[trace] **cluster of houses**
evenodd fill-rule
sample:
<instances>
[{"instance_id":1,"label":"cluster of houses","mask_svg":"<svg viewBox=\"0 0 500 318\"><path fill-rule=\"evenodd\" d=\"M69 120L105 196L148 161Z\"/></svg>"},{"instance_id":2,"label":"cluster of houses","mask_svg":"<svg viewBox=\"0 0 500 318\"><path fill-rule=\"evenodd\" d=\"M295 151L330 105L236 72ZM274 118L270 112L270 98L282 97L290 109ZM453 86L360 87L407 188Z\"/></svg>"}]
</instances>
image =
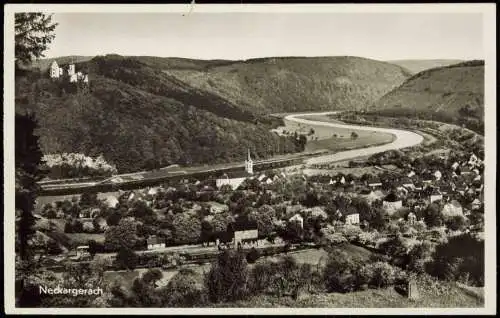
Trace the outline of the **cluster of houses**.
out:
<instances>
[{"instance_id":1,"label":"cluster of houses","mask_svg":"<svg viewBox=\"0 0 500 318\"><path fill-rule=\"evenodd\" d=\"M65 75L67 75L71 83L82 82L88 84L89 80L88 78L88 74L84 74L84 73L80 71L76 72L76 68L74 63L70 64L65 67L60 67L56 61L53 61L50 67L50 77L53 79L57 79L61 78Z\"/></svg>"}]
</instances>

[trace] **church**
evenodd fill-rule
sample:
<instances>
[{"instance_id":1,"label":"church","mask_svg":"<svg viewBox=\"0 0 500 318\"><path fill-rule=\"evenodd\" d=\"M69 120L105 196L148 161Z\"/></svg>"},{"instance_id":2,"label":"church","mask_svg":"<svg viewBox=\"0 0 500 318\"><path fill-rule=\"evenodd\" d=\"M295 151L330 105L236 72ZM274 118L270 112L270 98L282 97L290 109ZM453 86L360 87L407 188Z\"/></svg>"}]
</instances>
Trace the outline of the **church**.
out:
<instances>
[{"instance_id":1,"label":"church","mask_svg":"<svg viewBox=\"0 0 500 318\"><path fill-rule=\"evenodd\" d=\"M225 173L220 177L216 179L216 186L219 190L223 185L229 185L234 190L238 188L247 178L253 178L253 160L251 159L250 150L248 150L248 154L245 163L245 170L243 171L231 172Z\"/></svg>"}]
</instances>

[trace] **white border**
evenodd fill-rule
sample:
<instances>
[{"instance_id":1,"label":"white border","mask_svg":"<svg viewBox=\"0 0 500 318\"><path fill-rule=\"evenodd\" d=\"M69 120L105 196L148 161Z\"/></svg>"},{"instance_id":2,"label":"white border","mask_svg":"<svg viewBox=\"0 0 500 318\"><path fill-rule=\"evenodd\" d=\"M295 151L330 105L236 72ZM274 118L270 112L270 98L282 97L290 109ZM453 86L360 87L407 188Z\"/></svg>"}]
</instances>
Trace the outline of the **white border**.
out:
<instances>
[{"instance_id":1,"label":"white border","mask_svg":"<svg viewBox=\"0 0 500 318\"><path fill-rule=\"evenodd\" d=\"M485 57L485 130L489 133L485 134L485 242L486 263L485 308L351 308L219 308L186 308L182 309L156 308L15 308L14 295L14 214L15 209L14 200L14 159L12 155L4 157L4 255L5 309L8 314L163 314L240 314L244 313L259 314L286 314L290 315L305 314L383 314L387 315L402 314L441 314L458 315L496 314L496 190L495 186L496 166L496 17L495 3L483 4L439 4L343 4L327 5L283 4L261 5L237 4L228 5L218 4L195 4L191 14L201 13L244 12L277 13L317 13L340 12L398 13L408 12L415 13L482 13L484 18L483 38ZM4 154L14 154L14 85L5 83L14 83L14 34L13 29L15 12L37 11L54 13L58 12L121 13L188 13L192 5L163 5L117 4L113 5L79 4L75 5L65 4L6 4L4 8L4 119Z\"/></svg>"}]
</instances>

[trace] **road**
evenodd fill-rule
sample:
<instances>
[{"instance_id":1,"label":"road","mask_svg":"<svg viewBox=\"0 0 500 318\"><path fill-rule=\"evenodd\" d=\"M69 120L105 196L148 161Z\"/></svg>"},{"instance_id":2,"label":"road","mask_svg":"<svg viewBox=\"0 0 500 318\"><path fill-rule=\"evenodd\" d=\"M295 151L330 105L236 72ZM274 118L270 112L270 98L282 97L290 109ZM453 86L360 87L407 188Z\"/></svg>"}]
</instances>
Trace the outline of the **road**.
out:
<instances>
[{"instance_id":1,"label":"road","mask_svg":"<svg viewBox=\"0 0 500 318\"><path fill-rule=\"evenodd\" d=\"M358 149L338 152L333 154L329 154L315 157L305 160L305 164L321 164L349 160L363 156L367 156L386 151L400 149L414 146L419 144L424 141L424 137L416 133L409 131L396 129L375 127L354 125L350 124L342 124L304 119L301 117L312 116L321 116L335 114L338 112L320 112L318 113L304 113L288 115L284 119L285 122L290 121L303 124L336 128L370 131L374 131L392 134L396 136L396 138L393 142L383 145Z\"/></svg>"}]
</instances>

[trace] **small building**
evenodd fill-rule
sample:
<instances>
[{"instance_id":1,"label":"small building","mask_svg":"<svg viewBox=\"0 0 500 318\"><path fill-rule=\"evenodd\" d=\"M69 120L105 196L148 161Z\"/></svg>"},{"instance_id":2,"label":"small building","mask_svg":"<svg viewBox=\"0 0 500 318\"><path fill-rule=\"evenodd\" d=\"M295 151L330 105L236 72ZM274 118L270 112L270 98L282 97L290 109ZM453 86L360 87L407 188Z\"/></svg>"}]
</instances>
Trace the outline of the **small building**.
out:
<instances>
[{"instance_id":1,"label":"small building","mask_svg":"<svg viewBox=\"0 0 500 318\"><path fill-rule=\"evenodd\" d=\"M106 205L111 208L115 208L119 203L119 201L115 196L109 195L111 196L106 197L105 202Z\"/></svg>"},{"instance_id":2,"label":"small building","mask_svg":"<svg viewBox=\"0 0 500 318\"><path fill-rule=\"evenodd\" d=\"M437 169L434 173L434 176L436 180L440 180L442 177L442 173L438 170Z\"/></svg>"},{"instance_id":3,"label":"small building","mask_svg":"<svg viewBox=\"0 0 500 318\"><path fill-rule=\"evenodd\" d=\"M348 209L345 216L345 224L348 225L356 225L360 223L360 219L359 215L360 214L355 211L351 211L350 209Z\"/></svg>"},{"instance_id":4,"label":"small building","mask_svg":"<svg viewBox=\"0 0 500 318\"><path fill-rule=\"evenodd\" d=\"M147 239L147 249L150 250L154 249L163 248L165 247L165 242L163 239L156 236L152 236Z\"/></svg>"},{"instance_id":5,"label":"small building","mask_svg":"<svg viewBox=\"0 0 500 318\"><path fill-rule=\"evenodd\" d=\"M53 78L59 78L61 74L62 69L59 67L56 61L53 61L50 67L50 77Z\"/></svg>"},{"instance_id":6,"label":"small building","mask_svg":"<svg viewBox=\"0 0 500 318\"><path fill-rule=\"evenodd\" d=\"M470 175L474 173L468 166L464 166L466 167L461 168L460 173L460 175Z\"/></svg>"},{"instance_id":7,"label":"small building","mask_svg":"<svg viewBox=\"0 0 500 318\"><path fill-rule=\"evenodd\" d=\"M258 239L258 232L257 225L255 224L235 224L234 226L233 224L234 234L234 247L237 248L241 248L245 242L254 241L256 242Z\"/></svg>"},{"instance_id":8,"label":"small building","mask_svg":"<svg viewBox=\"0 0 500 318\"><path fill-rule=\"evenodd\" d=\"M443 196L441 192L437 188L433 188L433 189L430 196L430 203L444 199L443 198Z\"/></svg>"},{"instance_id":9,"label":"small building","mask_svg":"<svg viewBox=\"0 0 500 318\"><path fill-rule=\"evenodd\" d=\"M89 246L87 245L83 245L81 246L77 246L76 249L76 255L77 257L81 257L89 255Z\"/></svg>"},{"instance_id":10,"label":"small building","mask_svg":"<svg viewBox=\"0 0 500 318\"><path fill-rule=\"evenodd\" d=\"M412 212L410 212L407 217L408 224L410 225L414 225L416 221L416 215Z\"/></svg>"},{"instance_id":11,"label":"small building","mask_svg":"<svg viewBox=\"0 0 500 318\"><path fill-rule=\"evenodd\" d=\"M460 165L458 162L454 162L451 167L454 172Z\"/></svg>"},{"instance_id":12,"label":"small building","mask_svg":"<svg viewBox=\"0 0 500 318\"><path fill-rule=\"evenodd\" d=\"M298 213L294 215L287 221L292 222L298 222L296 223L300 224L300 228L303 228L303 217L299 214Z\"/></svg>"},{"instance_id":13,"label":"small building","mask_svg":"<svg viewBox=\"0 0 500 318\"><path fill-rule=\"evenodd\" d=\"M367 182L368 186L372 188L373 189L377 188L382 186L382 183L380 179L376 178L370 178Z\"/></svg>"}]
</instances>

